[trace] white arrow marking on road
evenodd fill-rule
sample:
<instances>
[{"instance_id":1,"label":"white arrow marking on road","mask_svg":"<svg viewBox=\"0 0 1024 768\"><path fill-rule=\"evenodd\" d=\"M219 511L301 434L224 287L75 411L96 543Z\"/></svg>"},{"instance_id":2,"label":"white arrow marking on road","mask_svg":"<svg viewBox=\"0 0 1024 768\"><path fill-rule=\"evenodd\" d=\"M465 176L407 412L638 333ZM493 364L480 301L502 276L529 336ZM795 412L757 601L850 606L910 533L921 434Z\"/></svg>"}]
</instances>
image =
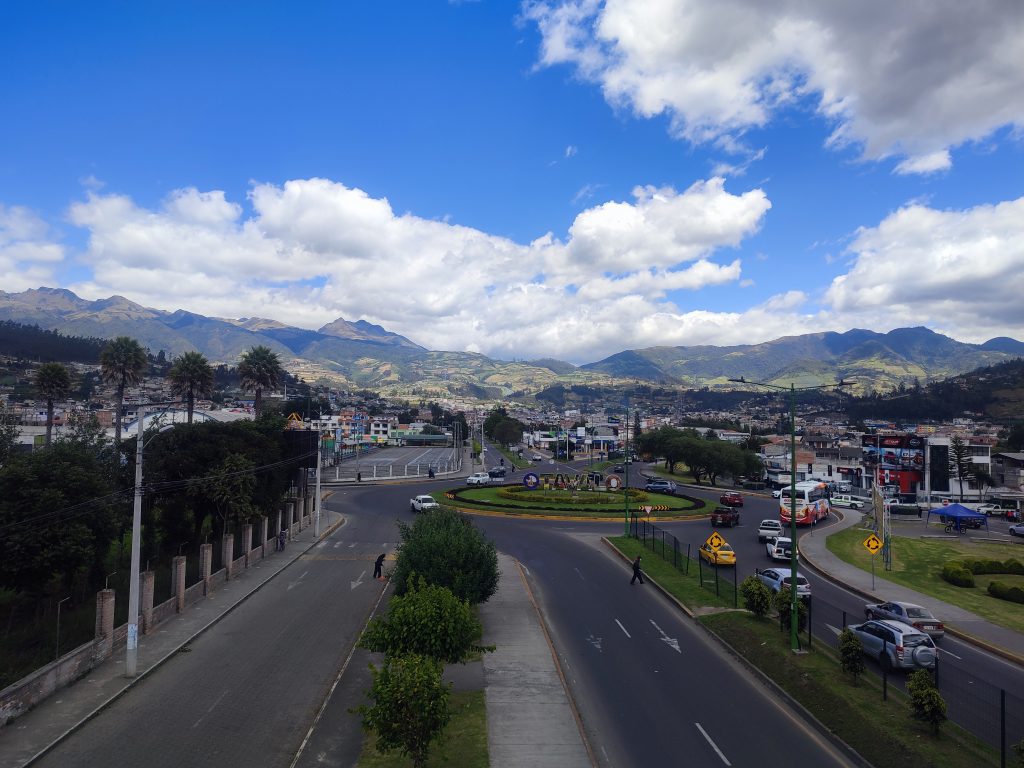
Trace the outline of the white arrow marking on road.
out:
<instances>
[{"instance_id":1,"label":"white arrow marking on road","mask_svg":"<svg viewBox=\"0 0 1024 768\"><path fill-rule=\"evenodd\" d=\"M617 618L615 621L626 636L631 639L631 636L625 628Z\"/></svg>"},{"instance_id":2,"label":"white arrow marking on road","mask_svg":"<svg viewBox=\"0 0 1024 768\"><path fill-rule=\"evenodd\" d=\"M355 543L351 543L353 544L349 544L349 548L354 548L356 546Z\"/></svg>"},{"instance_id":3,"label":"white arrow marking on road","mask_svg":"<svg viewBox=\"0 0 1024 768\"><path fill-rule=\"evenodd\" d=\"M334 544L334 548L336 548L340 547L343 542L340 540Z\"/></svg>"},{"instance_id":4,"label":"white arrow marking on road","mask_svg":"<svg viewBox=\"0 0 1024 768\"><path fill-rule=\"evenodd\" d=\"M363 578L366 574L366 570L363 570L357 580L350 582L351 588L352 590L359 586L363 583Z\"/></svg>"},{"instance_id":5,"label":"white arrow marking on road","mask_svg":"<svg viewBox=\"0 0 1024 768\"><path fill-rule=\"evenodd\" d=\"M709 744L714 750L726 766L731 766L731 764L719 748L703 728L698 721L694 724Z\"/></svg>"},{"instance_id":6,"label":"white arrow marking on road","mask_svg":"<svg viewBox=\"0 0 1024 768\"><path fill-rule=\"evenodd\" d=\"M651 619L650 622L661 635L662 641L681 654L679 644L677 639L671 638Z\"/></svg>"},{"instance_id":7,"label":"white arrow marking on road","mask_svg":"<svg viewBox=\"0 0 1024 768\"><path fill-rule=\"evenodd\" d=\"M594 646L600 653L601 651L602 637L596 637L592 634L586 638L587 642Z\"/></svg>"},{"instance_id":8,"label":"white arrow marking on road","mask_svg":"<svg viewBox=\"0 0 1024 768\"><path fill-rule=\"evenodd\" d=\"M574 568L574 570L577 574L581 580L585 580L585 578L578 568Z\"/></svg>"},{"instance_id":9,"label":"white arrow marking on road","mask_svg":"<svg viewBox=\"0 0 1024 768\"><path fill-rule=\"evenodd\" d=\"M308 573L306 570L296 581L290 583L286 591L290 591L294 586L297 586Z\"/></svg>"},{"instance_id":10,"label":"white arrow marking on road","mask_svg":"<svg viewBox=\"0 0 1024 768\"><path fill-rule=\"evenodd\" d=\"M826 623L826 627L831 631L837 636L841 635L841 631L839 628L832 625Z\"/></svg>"}]
</instances>

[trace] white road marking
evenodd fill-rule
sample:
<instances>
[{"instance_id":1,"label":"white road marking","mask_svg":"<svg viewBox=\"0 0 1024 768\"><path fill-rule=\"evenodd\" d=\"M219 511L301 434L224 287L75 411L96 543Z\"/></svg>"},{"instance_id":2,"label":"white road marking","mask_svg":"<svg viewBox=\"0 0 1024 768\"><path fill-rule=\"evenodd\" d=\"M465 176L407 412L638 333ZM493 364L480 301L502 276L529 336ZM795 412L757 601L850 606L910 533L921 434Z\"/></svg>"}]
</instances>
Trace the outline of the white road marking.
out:
<instances>
[{"instance_id":1,"label":"white road marking","mask_svg":"<svg viewBox=\"0 0 1024 768\"><path fill-rule=\"evenodd\" d=\"M677 653L681 653L678 640L670 637L651 619L650 622L660 634L662 641L666 643L670 647L674 649Z\"/></svg>"},{"instance_id":2,"label":"white road marking","mask_svg":"<svg viewBox=\"0 0 1024 768\"><path fill-rule=\"evenodd\" d=\"M221 701L227 694L229 690L225 690L211 705L207 710L205 714L201 717L193 724L192 728L196 728L203 720L207 714L211 713L218 705Z\"/></svg>"},{"instance_id":3,"label":"white road marking","mask_svg":"<svg viewBox=\"0 0 1024 768\"><path fill-rule=\"evenodd\" d=\"M574 570L577 574L581 580L585 580L585 578L578 568L574 568Z\"/></svg>"},{"instance_id":4,"label":"white road marking","mask_svg":"<svg viewBox=\"0 0 1024 768\"><path fill-rule=\"evenodd\" d=\"M349 543L349 548L353 548L357 545L355 543L351 543L350 545Z\"/></svg>"},{"instance_id":5,"label":"white road marking","mask_svg":"<svg viewBox=\"0 0 1024 768\"><path fill-rule=\"evenodd\" d=\"M350 581L351 589L354 589L359 586L363 583L363 578L366 574L366 570L363 570L360 575L356 581Z\"/></svg>"},{"instance_id":6,"label":"white road marking","mask_svg":"<svg viewBox=\"0 0 1024 768\"><path fill-rule=\"evenodd\" d=\"M959 660L963 660L962 657L955 654L944 648L935 649L946 655L949 655Z\"/></svg>"},{"instance_id":7,"label":"white road marking","mask_svg":"<svg viewBox=\"0 0 1024 768\"><path fill-rule=\"evenodd\" d=\"M297 580L290 583L286 591L290 591L294 587L300 584L303 578L308 574L308 570L299 576Z\"/></svg>"},{"instance_id":8,"label":"white road marking","mask_svg":"<svg viewBox=\"0 0 1024 768\"><path fill-rule=\"evenodd\" d=\"M841 635L841 631L839 628L832 625L826 623L826 627L831 631L837 636Z\"/></svg>"},{"instance_id":9,"label":"white road marking","mask_svg":"<svg viewBox=\"0 0 1024 768\"><path fill-rule=\"evenodd\" d=\"M631 635L629 633L617 618L615 621L616 623L627 637L631 639Z\"/></svg>"},{"instance_id":10,"label":"white road marking","mask_svg":"<svg viewBox=\"0 0 1024 768\"><path fill-rule=\"evenodd\" d=\"M600 653L601 651L602 637L596 637L592 634L586 638L587 642L594 646Z\"/></svg>"},{"instance_id":11,"label":"white road marking","mask_svg":"<svg viewBox=\"0 0 1024 768\"><path fill-rule=\"evenodd\" d=\"M703 728L698 721L694 724L709 744L714 750L726 766L730 766L732 765L719 748Z\"/></svg>"},{"instance_id":12,"label":"white road marking","mask_svg":"<svg viewBox=\"0 0 1024 768\"><path fill-rule=\"evenodd\" d=\"M340 540L334 544L334 548L336 548L340 547L343 542Z\"/></svg>"}]
</instances>

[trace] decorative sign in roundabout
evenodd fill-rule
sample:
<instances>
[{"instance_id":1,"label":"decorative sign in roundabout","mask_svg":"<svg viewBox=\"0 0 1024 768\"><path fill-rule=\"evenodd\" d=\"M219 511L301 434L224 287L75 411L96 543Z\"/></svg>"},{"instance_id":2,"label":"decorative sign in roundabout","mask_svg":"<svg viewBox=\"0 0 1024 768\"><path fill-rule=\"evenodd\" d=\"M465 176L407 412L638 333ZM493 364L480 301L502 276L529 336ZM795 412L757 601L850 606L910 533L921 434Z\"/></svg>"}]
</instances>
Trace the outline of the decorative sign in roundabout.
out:
<instances>
[{"instance_id":1,"label":"decorative sign in roundabout","mask_svg":"<svg viewBox=\"0 0 1024 768\"><path fill-rule=\"evenodd\" d=\"M535 472L529 472L524 475L522 482L524 487L531 490L536 489L540 483L540 478Z\"/></svg>"}]
</instances>

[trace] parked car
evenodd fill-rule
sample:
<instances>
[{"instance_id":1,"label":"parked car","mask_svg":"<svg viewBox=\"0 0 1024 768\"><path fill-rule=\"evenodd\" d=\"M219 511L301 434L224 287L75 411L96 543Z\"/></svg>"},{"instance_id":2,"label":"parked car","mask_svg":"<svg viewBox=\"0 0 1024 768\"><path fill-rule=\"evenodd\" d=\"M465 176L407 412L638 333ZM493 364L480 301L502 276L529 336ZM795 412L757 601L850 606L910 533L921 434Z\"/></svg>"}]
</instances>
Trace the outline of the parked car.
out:
<instances>
[{"instance_id":1,"label":"parked car","mask_svg":"<svg viewBox=\"0 0 1024 768\"><path fill-rule=\"evenodd\" d=\"M488 471L489 477L493 479L502 478L506 477L506 469L503 467L494 467Z\"/></svg>"},{"instance_id":2,"label":"parked car","mask_svg":"<svg viewBox=\"0 0 1024 768\"><path fill-rule=\"evenodd\" d=\"M846 494L836 494L831 497L830 501L831 505L836 506L854 509L861 509L864 505L864 501Z\"/></svg>"},{"instance_id":3,"label":"parked car","mask_svg":"<svg viewBox=\"0 0 1024 768\"><path fill-rule=\"evenodd\" d=\"M467 485L486 485L490 483L491 477L487 472L477 472L467 477L466 482Z\"/></svg>"},{"instance_id":4,"label":"parked car","mask_svg":"<svg viewBox=\"0 0 1024 768\"><path fill-rule=\"evenodd\" d=\"M907 624L937 640L944 636L944 625L927 609L916 604L899 601L894 601L878 604L869 604L865 606L865 615L867 620L878 619L900 621Z\"/></svg>"},{"instance_id":5,"label":"parked car","mask_svg":"<svg viewBox=\"0 0 1024 768\"><path fill-rule=\"evenodd\" d=\"M788 592L791 588L791 570L774 567L763 570L755 570L755 574L761 582L767 586L774 594L784 590ZM806 602L811 600L811 587L806 578L798 572L797 577L797 596Z\"/></svg>"},{"instance_id":6,"label":"parked car","mask_svg":"<svg viewBox=\"0 0 1024 768\"><path fill-rule=\"evenodd\" d=\"M991 516L997 516L1004 517L1016 511L1013 507L1007 507L997 504L983 504L978 506L976 511Z\"/></svg>"},{"instance_id":7,"label":"parked car","mask_svg":"<svg viewBox=\"0 0 1024 768\"><path fill-rule=\"evenodd\" d=\"M698 549L701 559L713 565L723 565L736 566L736 554L732 547L727 543L722 545L717 551L713 550L709 544L706 542Z\"/></svg>"},{"instance_id":8,"label":"parked car","mask_svg":"<svg viewBox=\"0 0 1024 768\"><path fill-rule=\"evenodd\" d=\"M766 544L766 549L768 557L773 560L787 561L791 561L792 555L792 540L788 537L777 536L768 540Z\"/></svg>"},{"instance_id":9,"label":"parked car","mask_svg":"<svg viewBox=\"0 0 1024 768\"><path fill-rule=\"evenodd\" d=\"M537 453L533 453L531 456L531 460L534 461L542 461L544 458L541 454Z\"/></svg>"},{"instance_id":10,"label":"parked car","mask_svg":"<svg viewBox=\"0 0 1024 768\"><path fill-rule=\"evenodd\" d=\"M781 498L782 491L781 487L773 490L771 494L773 498Z\"/></svg>"},{"instance_id":11,"label":"parked car","mask_svg":"<svg viewBox=\"0 0 1024 768\"><path fill-rule=\"evenodd\" d=\"M624 473L625 470L623 465L619 464L617 464L613 466L612 471L615 473Z\"/></svg>"},{"instance_id":12,"label":"parked car","mask_svg":"<svg viewBox=\"0 0 1024 768\"><path fill-rule=\"evenodd\" d=\"M425 512L441 508L439 504L431 495L419 495L414 497L410 501L410 510L414 512Z\"/></svg>"},{"instance_id":13,"label":"parked car","mask_svg":"<svg viewBox=\"0 0 1024 768\"><path fill-rule=\"evenodd\" d=\"M903 622L891 620L870 620L858 625L852 625L848 628L861 640L864 654L878 660L883 669L897 669L934 668L937 654L933 640L926 634Z\"/></svg>"},{"instance_id":14,"label":"parked car","mask_svg":"<svg viewBox=\"0 0 1024 768\"><path fill-rule=\"evenodd\" d=\"M664 479L654 479L648 481L645 486L645 490L649 492L653 492L669 494L673 494L676 492L677 486L673 481Z\"/></svg>"},{"instance_id":15,"label":"parked car","mask_svg":"<svg viewBox=\"0 0 1024 768\"><path fill-rule=\"evenodd\" d=\"M764 541L781 535L783 531L783 527L780 521L775 519L765 519L759 524L758 533L758 541Z\"/></svg>"},{"instance_id":16,"label":"parked car","mask_svg":"<svg viewBox=\"0 0 1024 768\"><path fill-rule=\"evenodd\" d=\"M1010 535L1017 536L1024 536L1024 523L1018 523L1016 524L1010 525L1008 531Z\"/></svg>"},{"instance_id":17,"label":"parked car","mask_svg":"<svg viewBox=\"0 0 1024 768\"><path fill-rule=\"evenodd\" d=\"M740 493L733 491L725 491L720 498L720 503L727 506L742 507L744 504L742 495Z\"/></svg>"},{"instance_id":18,"label":"parked car","mask_svg":"<svg viewBox=\"0 0 1024 768\"><path fill-rule=\"evenodd\" d=\"M841 481L836 483L836 490L838 493L849 494L852 490L852 485L848 482Z\"/></svg>"},{"instance_id":19,"label":"parked car","mask_svg":"<svg viewBox=\"0 0 1024 768\"><path fill-rule=\"evenodd\" d=\"M710 520L712 527L723 525L734 527L740 524L740 514L735 508L729 507L719 506L711 513Z\"/></svg>"}]
</instances>

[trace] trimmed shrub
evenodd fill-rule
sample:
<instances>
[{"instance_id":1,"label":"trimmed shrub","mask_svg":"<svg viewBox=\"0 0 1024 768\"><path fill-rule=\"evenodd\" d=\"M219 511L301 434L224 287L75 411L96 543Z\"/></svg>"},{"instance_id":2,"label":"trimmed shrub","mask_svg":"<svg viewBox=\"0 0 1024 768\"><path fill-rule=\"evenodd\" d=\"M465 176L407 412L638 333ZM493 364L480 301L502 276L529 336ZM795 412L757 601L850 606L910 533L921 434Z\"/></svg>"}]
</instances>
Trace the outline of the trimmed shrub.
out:
<instances>
[{"instance_id":1,"label":"trimmed shrub","mask_svg":"<svg viewBox=\"0 0 1024 768\"><path fill-rule=\"evenodd\" d=\"M773 601L773 605L779 616L780 621L785 627L789 627L791 619L791 594L789 590L782 590L774 594ZM798 612L798 630L802 631L806 628L808 615L808 610L804 600L797 600Z\"/></svg>"},{"instance_id":2,"label":"trimmed shrub","mask_svg":"<svg viewBox=\"0 0 1024 768\"><path fill-rule=\"evenodd\" d=\"M1020 575L1024 575L1024 564L1020 561L1012 559L1009 559L1005 561L1004 565L1006 569L1004 572L1009 574Z\"/></svg>"},{"instance_id":3,"label":"trimmed shrub","mask_svg":"<svg viewBox=\"0 0 1024 768\"><path fill-rule=\"evenodd\" d=\"M947 718L947 704L937 689L933 687L919 689L911 694L911 704L913 716L917 719L930 724L934 733L938 733L941 725Z\"/></svg>"},{"instance_id":4,"label":"trimmed shrub","mask_svg":"<svg viewBox=\"0 0 1024 768\"><path fill-rule=\"evenodd\" d=\"M995 598L1014 602L1024 604L1024 589L1015 586L1011 587L1003 582L993 581L988 585L987 592Z\"/></svg>"},{"instance_id":5,"label":"trimmed shrub","mask_svg":"<svg viewBox=\"0 0 1024 768\"><path fill-rule=\"evenodd\" d=\"M740 589L743 599L745 608L758 617L764 617L771 606L772 598L771 591L754 575L749 575L740 583Z\"/></svg>"},{"instance_id":6,"label":"trimmed shrub","mask_svg":"<svg viewBox=\"0 0 1024 768\"><path fill-rule=\"evenodd\" d=\"M844 672L851 676L856 684L859 677L865 670L865 666L862 643L857 635L852 632L849 628L845 628L839 635L839 646L841 666Z\"/></svg>"},{"instance_id":7,"label":"trimmed shrub","mask_svg":"<svg viewBox=\"0 0 1024 768\"><path fill-rule=\"evenodd\" d=\"M974 574L1004 574L1002 573L1024 575L1024 564L1017 560L1011 558L1005 561L1001 561L993 559L982 559L970 559L949 561L948 565L956 563L962 566L970 571Z\"/></svg>"},{"instance_id":8,"label":"trimmed shrub","mask_svg":"<svg viewBox=\"0 0 1024 768\"><path fill-rule=\"evenodd\" d=\"M969 570L960 561L949 561L943 567L941 573L941 577L948 582L956 586L963 587L975 587L975 582L973 573Z\"/></svg>"}]
</instances>

